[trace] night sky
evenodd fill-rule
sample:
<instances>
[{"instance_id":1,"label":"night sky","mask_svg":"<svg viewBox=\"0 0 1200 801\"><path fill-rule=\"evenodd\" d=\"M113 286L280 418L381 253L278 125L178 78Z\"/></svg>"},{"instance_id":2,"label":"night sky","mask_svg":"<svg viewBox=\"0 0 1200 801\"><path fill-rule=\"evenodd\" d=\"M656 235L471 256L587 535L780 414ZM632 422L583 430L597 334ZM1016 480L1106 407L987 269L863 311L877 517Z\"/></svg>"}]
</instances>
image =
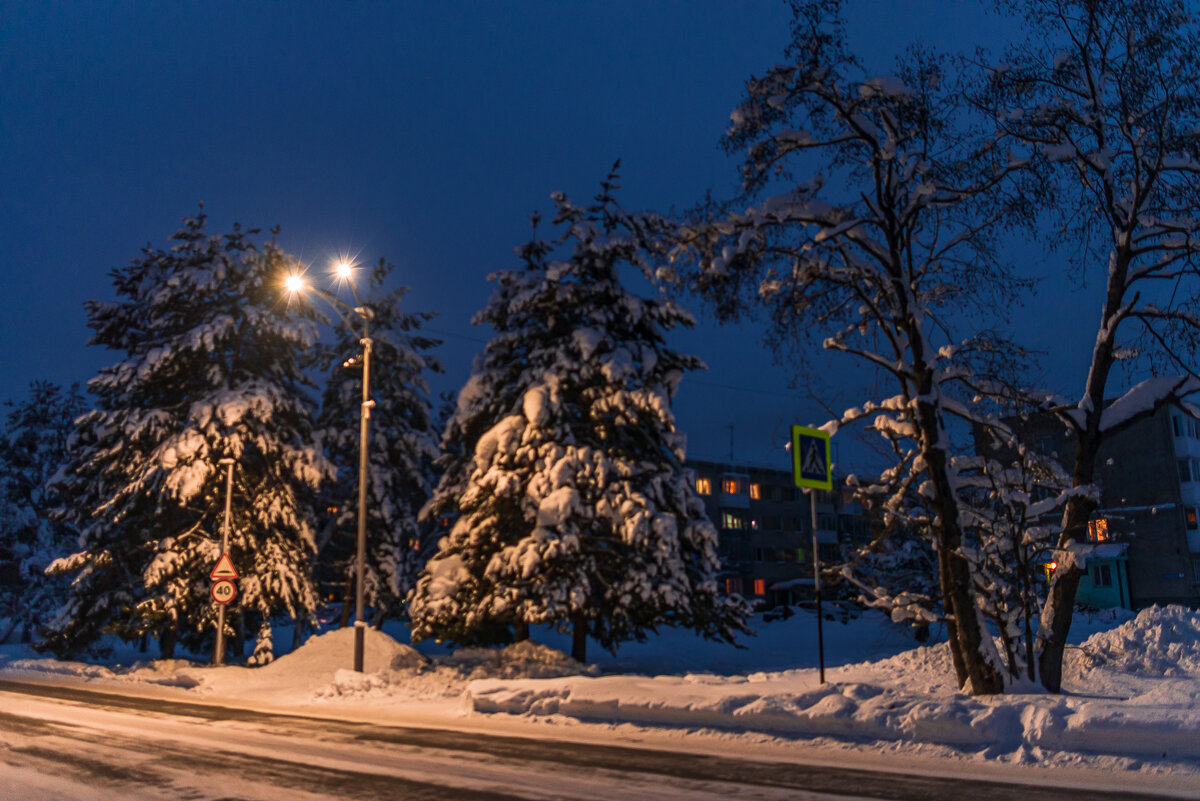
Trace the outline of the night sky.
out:
<instances>
[{"instance_id":1,"label":"night sky","mask_svg":"<svg viewBox=\"0 0 1200 801\"><path fill-rule=\"evenodd\" d=\"M0 399L21 397L31 380L85 381L116 355L88 346L84 300L114 298L107 272L130 261L148 241L158 247L203 200L214 233L236 221L266 229L279 224L283 248L320 267L342 252L396 263L397 281L412 287L408 308L440 312L431 328L447 342L439 352L449 371L435 389L458 389L487 333L468 324L489 293L488 272L517 264L511 250L529 236L528 213L549 210L552 189L587 200L616 158L622 159L623 206L662 211L691 206L710 188L723 197L736 189L736 163L716 146L746 77L783 60L789 11L782 2L604 0L600 2L240 2L98 3L5 1L0 14L0 332L3 342ZM720 328L702 315L700 329L672 341L708 361L710 372L685 379L676 408L693 457L726 459L730 451L730 424L737 461L788 466L782 447L789 423L824 422L826 415L765 352L754 325ZM852 5L853 43L881 73L905 43L919 36L933 45L969 46L985 34L995 40L1005 26L968 0L862 0ZM1066 392L1078 386L1098 307L1060 287L1037 295L1012 320L1036 341L1050 342L1077 363L1069 370L1052 370L1046 381ZM838 410L863 400L835 388L844 357L818 394ZM1025 253L1030 271L1046 268L1039 252Z\"/></svg>"}]
</instances>

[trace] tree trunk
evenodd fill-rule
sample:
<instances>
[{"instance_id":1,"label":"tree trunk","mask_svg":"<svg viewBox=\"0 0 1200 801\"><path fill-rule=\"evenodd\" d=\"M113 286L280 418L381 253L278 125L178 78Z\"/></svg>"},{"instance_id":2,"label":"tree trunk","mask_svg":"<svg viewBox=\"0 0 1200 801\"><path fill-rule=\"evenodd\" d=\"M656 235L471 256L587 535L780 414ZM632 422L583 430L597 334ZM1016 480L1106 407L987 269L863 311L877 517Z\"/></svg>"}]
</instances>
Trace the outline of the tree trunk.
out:
<instances>
[{"instance_id":1,"label":"tree trunk","mask_svg":"<svg viewBox=\"0 0 1200 801\"><path fill-rule=\"evenodd\" d=\"M586 655L587 633L586 619L582 610L574 612L573 619L572 658L582 664L586 662Z\"/></svg>"},{"instance_id":2,"label":"tree trunk","mask_svg":"<svg viewBox=\"0 0 1200 801\"><path fill-rule=\"evenodd\" d=\"M293 620L293 637L289 652L295 652L303 643L305 623L304 619L296 616Z\"/></svg>"},{"instance_id":3,"label":"tree trunk","mask_svg":"<svg viewBox=\"0 0 1200 801\"><path fill-rule=\"evenodd\" d=\"M513 642L520 642L527 641L530 636L530 631L528 623L521 621L517 621L513 627Z\"/></svg>"},{"instance_id":4,"label":"tree trunk","mask_svg":"<svg viewBox=\"0 0 1200 801\"><path fill-rule=\"evenodd\" d=\"M1038 670L1043 687L1051 693L1061 693L1063 656L1071 622L1078 585L1084 573L1071 559L1054 571L1048 597L1042 611L1038 634ZM1069 500L1064 515L1064 524L1058 547L1063 548L1070 541L1085 542L1087 525L1096 503L1089 498L1076 496ZM1077 473L1074 486L1084 486L1091 481L1081 482L1078 474L1084 466L1079 464L1084 459L1077 456ZM1094 456L1089 461L1094 464Z\"/></svg>"},{"instance_id":5,"label":"tree trunk","mask_svg":"<svg viewBox=\"0 0 1200 801\"><path fill-rule=\"evenodd\" d=\"M1125 239L1110 258L1106 300L1085 389L1087 407L1084 423L1075 433L1076 452L1072 475L1072 488L1077 489L1093 485L1095 465L1103 438L1100 426L1108 377L1114 363L1116 322L1121 318L1127 286L1128 269L1133 257L1129 240ZM1055 571L1047 600L1042 610L1038 634L1038 670L1044 688L1053 693L1061 693L1062 663L1079 581L1083 574L1071 559L1067 565ZM1058 545L1061 550L1071 541L1086 542L1087 525L1097 504L1091 497L1074 495L1067 503L1063 518L1064 523Z\"/></svg>"},{"instance_id":6,"label":"tree trunk","mask_svg":"<svg viewBox=\"0 0 1200 801\"><path fill-rule=\"evenodd\" d=\"M965 557L958 551L959 543L955 543L948 555L948 568L950 576L950 590L949 605L952 609L959 642L950 644L959 648L972 693L976 695L1003 693L1004 686L1003 677L996 666L989 664L984 655L984 637L991 637L990 633L981 625L973 595L970 590L971 582L970 567Z\"/></svg>"},{"instance_id":7,"label":"tree trunk","mask_svg":"<svg viewBox=\"0 0 1200 801\"><path fill-rule=\"evenodd\" d=\"M958 645L959 641L957 628L948 599L950 580L948 565L948 560L942 558L940 549L938 555L939 578L948 642L956 675L957 685L960 690L966 686L968 679L966 667Z\"/></svg>"},{"instance_id":8,"label":"tree trunk","mask_svg":"<svg viewBox=\"0 0 1200 801\"><path fill-rule=\"evenodd\" d=\"M173 625L162 630L159 637L160 655L160 659L173 659L174 657L177 634L176 627Z\"/></svg>"},{"instance_id":9,"label":"tree trunk","mask_svg":"<svg viewBox=\"0 0 1200 801\"><path fill-rule=\"evenodd\" d=\"M348 572L344 588L342 603L341 613L339 621L339 628L343 628L349 625L355 588L354 574Z\"/></svg>"},{"instance_id":10,"label":"tree trunk","mask_svg":"<svg viewBox=\"0 0 1200 801\"><path fill-rule=\"evenodd\" d=\"M958 502L949 475L947 453L941 441L941 423L937 407L931 402L918 402L916 419L922 434L922 452L927 464L926 470L934 489L932 504L935 512L934 533L938 543L939 572L942 583L943 602L947 615L947 629L961 687L964 673L974 695L1003 693L1004 680L999 670L986 659L984 637L992 636L980 622L974 596L970 564L961 551L962 535L959 525ZM917 387L922 391L918 397L929 397L932 390L932 379L918 373Z\"/></svg>"},{"instance_id":11,"label":"tree trunk","mask_svg":"<svg viewBox=\"0 0 1200 801\"><path fill-rule=\"evenodd\" d=\"M230 651L239 658L244 657L245 641L245 620L244 615L238 615L236 621L234 628L234 634Z\"/></svg>"}]
</instances>

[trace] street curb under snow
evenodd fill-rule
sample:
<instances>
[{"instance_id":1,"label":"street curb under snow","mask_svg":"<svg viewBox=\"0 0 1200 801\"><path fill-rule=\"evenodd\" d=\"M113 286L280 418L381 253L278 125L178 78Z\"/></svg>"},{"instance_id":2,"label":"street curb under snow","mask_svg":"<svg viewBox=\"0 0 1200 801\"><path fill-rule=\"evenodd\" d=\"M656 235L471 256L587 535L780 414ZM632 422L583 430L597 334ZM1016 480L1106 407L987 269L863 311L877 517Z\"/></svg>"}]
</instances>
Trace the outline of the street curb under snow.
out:
<instances>
[{"instance_id":1,"label":"street curb under snow","mask_svg":"<svg viewBox=\"0 0 1200 801\"><path fill-rule=\"evenodd\" d=\"M714 676L611 677L534 680L478 680L470 683L465 697L475 712L543 716L560 715L591 722L630 723L644 726L725 729L782 736L827 737L856 740L885 740L987 750L990 756L1033 749L1154 758L1166 756L1200 758L1200 723L1193 709L1123 707L1115 700L1037 695L1010 695L987 699L960 695L930 699L861 683L831 683L804 693L770 691L771 678L732 685L714 694Z\"/></svg>"}]
</instances>

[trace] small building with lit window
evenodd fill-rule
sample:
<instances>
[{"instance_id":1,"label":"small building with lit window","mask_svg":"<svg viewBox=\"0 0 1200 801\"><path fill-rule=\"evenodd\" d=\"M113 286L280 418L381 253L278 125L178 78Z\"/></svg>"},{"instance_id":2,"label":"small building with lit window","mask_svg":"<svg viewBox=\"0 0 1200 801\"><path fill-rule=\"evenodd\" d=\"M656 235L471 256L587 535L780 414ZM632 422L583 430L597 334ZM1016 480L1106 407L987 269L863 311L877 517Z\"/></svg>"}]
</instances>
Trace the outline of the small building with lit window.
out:
<instances>
[{"instance_id":1,"label":"small building with lit window","mask_svg":"<svg viewBox=\"0 0 1200 801\"><path fill-rule=\"evenodd\" d=\"M806 492L795 488L792 471L695 460L689 460L686 466L695 473L695 488L704 502L709 517L718 529L724 588L728 593L738 593L766 608L796 602L812 593L812 554L811 509ZM822 562L827 564L841 560L844 545L869 536L860 505L849 501L840 493L818 492L818 545Z\"/></svg>"}]
</instances>

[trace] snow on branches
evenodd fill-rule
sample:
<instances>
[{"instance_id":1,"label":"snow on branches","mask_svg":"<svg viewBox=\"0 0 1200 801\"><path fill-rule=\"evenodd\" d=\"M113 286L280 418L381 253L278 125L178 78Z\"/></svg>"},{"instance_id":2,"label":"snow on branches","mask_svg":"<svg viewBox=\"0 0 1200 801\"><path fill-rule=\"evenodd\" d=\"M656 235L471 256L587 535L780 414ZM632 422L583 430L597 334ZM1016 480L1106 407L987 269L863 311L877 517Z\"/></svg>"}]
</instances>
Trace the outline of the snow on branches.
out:
<instances>
[{"instance_id":1,"label":"snow on branches","mask_svg":"<svg viewBox=\"0 0 1200 801\"><path fill-rule=\"evenodd\" d=\"M959 682L980 693L1001 691L1005 682L979 607L960 507L962 489L947 428L953 420L981 422L971 400L1007 392L995 376L1014 351L1001 337L982 333L962 340L951 334L956 325L1012 296L1024 284L994 257L994 231L1021 215L1024 159L1011 155L1003 138L979 134L966 123L961 93L940 57L918 50L887 76L866 75L845 48L837 2L797 3L788 63L747 82L747 98L734 112L724 141L728 150L741 153L745 209L709 208L705 217L676 227L672 257L677 265L690 265L690 285L713 302L720 316L733 319L758 304L770 314L773 346L802 356L816 332L826 349L848 354L893 383L895 394L852 411L827 429L861 417L885 438L896 466L858 492L866 499L879 500L889 516L930 530L938 561L938 591L945 605Z\"/></svg>"},{"instance_id":2,"label":"snow on branches","mask_svg":"<svg viewBox=\"0 0 1200 801\"><path fill-rule=\"evenodd\" d=\"M86 303L94 343L124 355L89 382L97 407L80 419L69 445L69 462L56 487L60 500L57 518L80 530L79 551L54 563L50 571L74 575L70 596L50 628L46 644L59 655L89 648L103 632L131 639L154 635L169 656L178 637L197 650L212 635L215 614L208 596L208 572L217 559L225 482L219 459L236 459L230 555L242 576L236 615L260 630L255 659L269 659L270 617L280 613L305 619L316 610L308 564L314 549L314 489L333 471L313 445L312 410L298 356L316 340L313 322L288 316L278 297L278 281L292 260L271 240L260 248L251 239L256 232L236 228L227 235L208 235L203 214L187 219L167 250L147 248L129 266L111 272L119 301Z\"/></svg>"},{"instance_id":3,"label":"snow on branches","mask_svg":"<svg viewBox=\"0 0 1200 801\"><path fill-rule=\"evenodd\" d=\"M443 371L440 361L428 352L441 343L421 334L421 326L435 316L429 312L405 312L401 305L409 289L404 287L379 295L393 266L381 260L370 277L371 298L363 303L370 312L370 335L372 339L371 388L371 431L368 450L367 535L367 558L364 564L365 601L374 608L376 623L397 614L428 554L424 532L418 522L418 513L428 499L437 446L426 374ZM361 401L361 324L356 316L347 316L336 326L336 344L323 350L324 366L329 372L318 425L318 438L338 470L338 478L322 491L328 508L337 508L330 535L324 538L320 559L345 577L355 574L353 547L357 510L356 498L360 439L359 420Z\"/></svg>"},{"instance_id":4,"label":"snow on branches","mask_svg":"<svg viewBox=\"0 0 1200 801\"><path fill-rule=\"evenodd\" d=\"M976 106L995 121L997 136L1018 139L1036 154L1032 166L1043 178L1044 198L1055 224L1054 241L1078 245L1071 255L1080 274L1104 274L1104 297L1086 380L1077 402L1048 401L1044 411L1057 415L1076 440L1071 482L1076 490L1065 509L1060 545L1063 551L1085 540L1084 530L1097 504L1092 487L1099 450L1106 437L1149 416L1164 405L1179 405L1200 387L1195 365L1200 333L1200 287L1196 262L1200 252L1200 217L1196 210L1195 179L1200 167L1200 19L1185 4L1169 0L1116 0L1100 3L1077 0L1026 0L1018 5L1035 36L1005 54L1004 68L993 68ZM1081 568L1070 559L1056 573L1039 632L1041 679L1052 692L1060 688L1063 653ZM1148 366L1153 374L1110 403L1110 379L1125 367L1127 380Z\"/></svg>"},{"instance_id":5,"label":"snow on branches","mask_svg":"<svg viewBox=\"0 0 1200 801\"><path fill-rule=\"evenodd\" d=\"M555 224L564 232L554 241L535 239L519 250L524 267L493 274L497 289L475 322L489 324L498 332L479 357L444 436L444 474L430 506L431 515L457 515L452 527L419 582L411 604L415 638L432 637L463 643L495 641L521 635L530 624L550 623L574 633L573 655L583 660L587 635L610 650L663 624L691 627L706 636L730 641L743 626L744 603L718 593L716 535L683 467L683 439L676 431L670 401L684 372L702 367L698 359L667 349L663 333L676 325L692 326L692 317L667 298L638 298L622 286L617 270L629 264L650 276L643 219L622 211L613 198L615 175L610 177L593 206L579 207L557 192Z\"/></svg>"}]
</instances>

